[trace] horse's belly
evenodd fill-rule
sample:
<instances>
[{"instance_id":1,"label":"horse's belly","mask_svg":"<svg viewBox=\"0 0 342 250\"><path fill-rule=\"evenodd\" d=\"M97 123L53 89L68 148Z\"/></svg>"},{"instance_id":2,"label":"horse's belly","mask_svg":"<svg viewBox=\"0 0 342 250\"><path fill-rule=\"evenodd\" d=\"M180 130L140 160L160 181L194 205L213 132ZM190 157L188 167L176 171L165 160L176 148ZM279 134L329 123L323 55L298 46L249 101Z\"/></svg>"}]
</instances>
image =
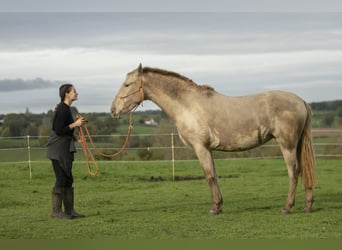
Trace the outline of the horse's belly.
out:
<instances>
[{"instance_id":1,"label":"horse's belly","mask_svg":"<svg viewBox=\"0 0 342 250\"><path fill-rule=\"evenodd\" d=\"M265 128L259 128L254 130L246 132L235 132L233 131L229 134L225 134L221 135L214 140L215 142L220 141L216 145L215 149L218 150L231 152L248 150L259 146L265 143L271 139L273 137L269 134L269 130Z\"/></svg>"}]
</instances>

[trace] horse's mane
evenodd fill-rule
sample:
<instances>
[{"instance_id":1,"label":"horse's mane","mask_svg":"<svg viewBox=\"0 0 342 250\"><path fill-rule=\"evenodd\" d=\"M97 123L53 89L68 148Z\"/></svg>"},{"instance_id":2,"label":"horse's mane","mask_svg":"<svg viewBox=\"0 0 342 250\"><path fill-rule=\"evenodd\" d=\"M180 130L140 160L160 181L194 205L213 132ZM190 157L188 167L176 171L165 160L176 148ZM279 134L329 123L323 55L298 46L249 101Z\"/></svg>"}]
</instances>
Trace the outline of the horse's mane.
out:
<instances>
[{"instance_id":1,"label":"horse's mane","mask_svg":"<svg viewBox=\"0 0 342 250\"><path fill-rule=\"evenodd\" d=\"M184 81L190 85L191 86L199 88L205 90L209 90L214 91L214 88L206 84L202 85L199 85L194 82L190 79L182 75L175 72L159 69L158 68L144 67L142 70L143 73L153 73L162 74L160 75L175 77Z\"/></svg>"}]
</instances>

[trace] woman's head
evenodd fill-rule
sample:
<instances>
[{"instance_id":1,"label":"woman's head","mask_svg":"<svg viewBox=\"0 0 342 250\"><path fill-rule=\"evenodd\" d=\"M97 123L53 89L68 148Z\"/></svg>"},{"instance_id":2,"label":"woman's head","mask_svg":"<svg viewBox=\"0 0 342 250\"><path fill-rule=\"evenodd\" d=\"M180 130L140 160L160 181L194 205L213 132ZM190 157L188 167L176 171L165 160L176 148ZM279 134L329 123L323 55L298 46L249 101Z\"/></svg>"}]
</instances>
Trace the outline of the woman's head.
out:
<instances>
[{"instance_id":1,"label":"woman's head","mask_svg":"<svg viewBox=\"0 0 342 250\"><path fill-rule=\"evenodd\" d=\"M64 84L60 86L59 91L59 95L61 99L61 102L65 102L66 100L70 102L77 100L78 93L76 91L73 85L71 84Z\"/></svg>"},{"instance_id":2,"label":"woman's head","mask_svg":"<svg viewBox=\"0 0 342 250\"><path fill-rule=\"evenodd\" d=\"M65 98L66 94L70 92L73 86L72 84L62 84L59 89L59 95L61 99L61 102L63 102Z\"/></svg>"},{"instance_id":3,"label":"woman's head","mask_svg":"<svg viewBox=\"0 0 342 250\"><path fill-rule=\"evenodd\" d=\"M72 84L62 84L59 88L60 103L56 105L55 111L64 103L65 103L70 106L73 101L77 100L78 96L78 94L76 91L76 90Z\"/></svg>"}]
</instances>

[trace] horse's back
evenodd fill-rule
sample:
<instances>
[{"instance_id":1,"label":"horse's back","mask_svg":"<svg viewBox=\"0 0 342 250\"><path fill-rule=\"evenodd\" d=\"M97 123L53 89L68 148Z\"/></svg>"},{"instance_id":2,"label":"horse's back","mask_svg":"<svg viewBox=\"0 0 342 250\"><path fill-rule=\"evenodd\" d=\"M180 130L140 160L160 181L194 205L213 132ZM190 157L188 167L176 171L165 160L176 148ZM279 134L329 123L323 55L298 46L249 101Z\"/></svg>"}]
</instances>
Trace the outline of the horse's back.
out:
<instances>
[{"instance_id":1,"label":"horse's back","mask_svg":"<svg viewBox=\"0 0 342 250\"><path fill-rule=\"evenodd\" d=\"M223 100L225 98L229 105L239 105L240 107L249 106L250 108L262 106L265 104L270 105L271 108L276 108L277 107L281 109L291 109L291 106L299 104L299 105L303 105L303 101L300 97L293 93L284 91L276 90L265 92L242 96L229 96L221 95Z\"/></svg>"},{"instance_id":2,"label":"horse's back","mask_svg":"<svg viewBox=\"0 0 342 250\"><path fill-rule=\"evenodd\" d=\"M207 114L213 118L221 114L237 120L242 121L252 116L258 117L267 116L276 116L284 112L289 112L291 113L301 111L305 111L305 102L299 97L291 92L281 91L275 91L264 92L256 94L243 96L226 96L219 93L215 95L211 96L209 100L203 102L203 108Z\"/></svg>"},{"instance_id":3,"label":"horse's back","mask_svg":"<svg viewBox=\"0 0 342 250\"><path fill-rule=\"evenodd\" d=\"M305 110L305 103L303 99L293 93L284 91L271 91L269 92L265 92L267 104L268 104L269 109L274 111L275 112L290 111L288 112L296 111Z\"/></svg>"},{"instance_id":4,"label":"horse's back","mask_svg":"<svg viewBox=\"0 0 342 250\"><path fill-rule=\"evenodd\" d=\"M290 133L300 131L304 125L307 113L304 101L296 95L285 91L272 91L252 95L242 96L230 96L218 95L213 97L213 102L205 107L211 109L211 117L208 122L211 140L215 145L212 144L213 148L230 151L249 149L262 144L286 131Z\"/></svg>"}]
</instances>

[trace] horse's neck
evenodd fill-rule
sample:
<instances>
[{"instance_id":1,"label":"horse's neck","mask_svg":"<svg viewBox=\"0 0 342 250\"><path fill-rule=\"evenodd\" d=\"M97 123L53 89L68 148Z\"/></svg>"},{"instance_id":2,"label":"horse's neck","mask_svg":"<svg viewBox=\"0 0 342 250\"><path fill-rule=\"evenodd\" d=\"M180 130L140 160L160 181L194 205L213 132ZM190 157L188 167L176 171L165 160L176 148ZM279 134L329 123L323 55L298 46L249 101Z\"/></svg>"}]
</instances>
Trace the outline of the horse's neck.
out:
<instances>
[{"instance_id":1,"label":"horse's neck","mask_svg":"<svg viewBox=\"0 0 342 250\"><path fill-rule=\"evenodd\" d=\"M184 110L184 101L185 103L184 97L186 91L179 93L185 86L176 79L171 78L169 79L165 77L160 78L154 77L146 77L146 83L144 87L146 98L150 100L156 104L172 118L175 118L176 114Z\"/></svg>"}]
</instances>

